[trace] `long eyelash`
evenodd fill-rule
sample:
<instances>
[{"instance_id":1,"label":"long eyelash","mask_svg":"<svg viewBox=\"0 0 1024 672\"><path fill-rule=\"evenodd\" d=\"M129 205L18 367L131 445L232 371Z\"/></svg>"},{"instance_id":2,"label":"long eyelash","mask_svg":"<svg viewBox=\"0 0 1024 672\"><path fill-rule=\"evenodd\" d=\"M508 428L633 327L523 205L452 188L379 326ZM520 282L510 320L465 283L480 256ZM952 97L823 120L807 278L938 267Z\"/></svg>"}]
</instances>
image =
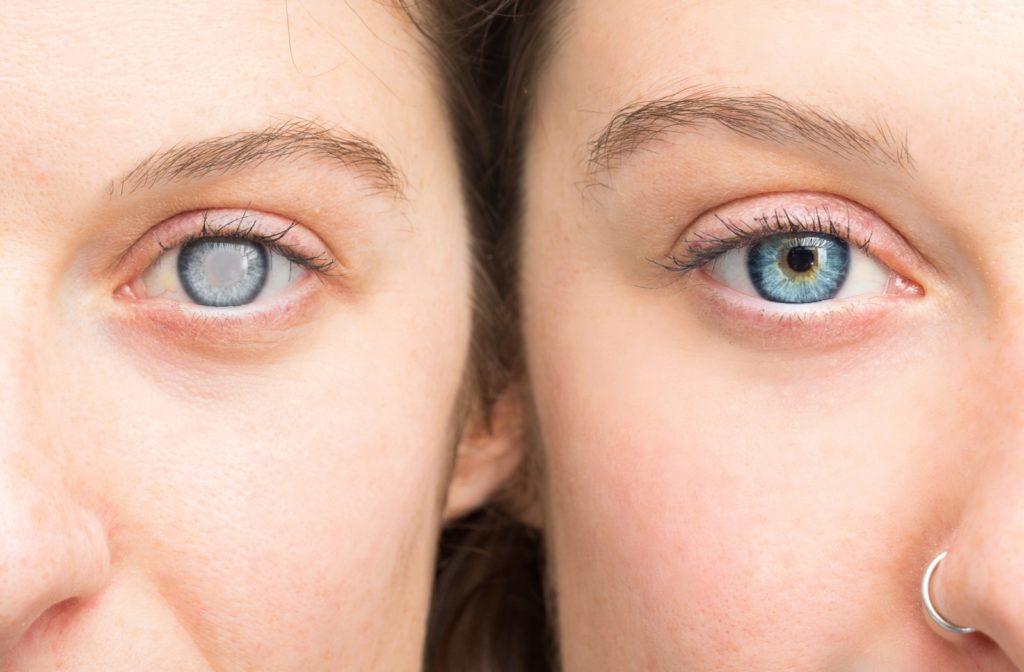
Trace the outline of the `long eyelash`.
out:
<instances>
[{"instance_id":1,"label":"long eyelash","mask_svg":"<svg viewBox=\"0 0 1024 672\"><path fill-rule=\"evenodd\" d=\"M238 218L221 224L211 225L205 212L200 231L188 235L170 247L158 241L160 248L164 251L189 244L194 241L209 238L218 238L232 240L243 240L260 244L292 262L306 268L320 276L337 275L335 261L325 255L310 256L301 254L293 249L279 243L297 223L293 221L281 231L271 234L254 232L256 225L252 218L246 223L247 213L243 212Z\"/></svg>"},{"instance_id":2,"label":"long eyelash","mask_svg":"<svg viewBox=\"0 0 1024 672\"><path fill-rule=\"evenodd\" d=\"M686 274L705 267L727 252L748 246L768 236L784 233L824 234L845 240L856 246L865 253L869 253L870 235L864 240L854 241L850 225L836 222L828 210L818 209L813 214L807 213L794 214L782 209L755 218L750 222L737 219L727 219L715 216L730 234L724 236L702 233L687 241L684 253L670 255L663 260L651 260L657 265L672 272Z\"/></svg>"}]
</instances>

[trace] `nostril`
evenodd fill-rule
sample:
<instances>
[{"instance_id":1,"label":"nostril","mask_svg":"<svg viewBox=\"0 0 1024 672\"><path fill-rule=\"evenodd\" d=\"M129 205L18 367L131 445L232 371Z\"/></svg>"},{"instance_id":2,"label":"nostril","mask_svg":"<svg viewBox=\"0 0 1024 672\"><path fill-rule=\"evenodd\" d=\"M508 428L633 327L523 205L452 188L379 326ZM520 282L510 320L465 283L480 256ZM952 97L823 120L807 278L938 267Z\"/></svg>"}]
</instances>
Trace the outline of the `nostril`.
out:
<instances>
[{"instance_id":1,"label":"nostril","mask_svg":"<svg viewBox=\"0 0 1024 672\"><path fill-rule=\"evenodd\" d=\"M49 640L56 627L65 627L94 598L101 594L109 578L110 557L105 528L92 512L55 496L49 507L49 517L42 522L32 517L43 494L18 492L0 487L0 656L14 646L30 641L38 642L44 634Z\"/></svg>"},{"instance_id":2,"label":"nostril","mask_svg":"<svg viewBox=\"0 0 1024 672\"><path fill-rule=\"evenodd\" d=\"M25 624L28 626L22 637L22 643L27 646L31 646L35 642L58 633L64 629L73 616L80 602L80 598L69 598L51 606L30 624Z\"/></svg>"}]
</instances>

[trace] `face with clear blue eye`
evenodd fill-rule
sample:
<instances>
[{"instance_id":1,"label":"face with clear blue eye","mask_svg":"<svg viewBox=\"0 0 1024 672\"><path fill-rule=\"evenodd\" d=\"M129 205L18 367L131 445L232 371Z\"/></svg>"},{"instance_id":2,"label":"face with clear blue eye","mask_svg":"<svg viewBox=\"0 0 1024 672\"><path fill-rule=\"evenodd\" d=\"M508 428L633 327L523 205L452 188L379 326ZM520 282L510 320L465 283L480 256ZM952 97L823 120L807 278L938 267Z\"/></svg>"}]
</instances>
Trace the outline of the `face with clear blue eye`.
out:
<instances>
[{"instance_id":1,"label":"face with clear blue eye","mask_svg":"<svg viewBox=\"0 0 1024 672\"><path fill-rule=\"evenodd\" d=\"M5 4L0 29L0 185L0 273L0 378L0 670L275 670L419 670L438 530L445 518L475 505L493 489L486 460L447 487L460 432L462 383L472 334L469 230L441 91L418 33L406 16L376 2L62 3L58 6L16 1Z\"/></svg>"},{"instance_id":2,"label":"face with clear blue eye","mask_svg":"<svg viewBox=\"0 0 1024 672\"><path fill-rule=\"evenodd\" d=\"M1024 291L1021 168L1024 158L1019 92L1024 89L1023 11L1010 2L641 2L594 0L548 16L550 44L531 91L525 155L519 279L525 351L544 472L544 524L557 603L559 648L564 672L634 670L1024 670L1023 508L1024 447ZM920 579L929 560L949 549L931 584L936 607L949 621L978 628L979 635L950 637L931 624L921 608Z\"/></svg>"}]
</instances>

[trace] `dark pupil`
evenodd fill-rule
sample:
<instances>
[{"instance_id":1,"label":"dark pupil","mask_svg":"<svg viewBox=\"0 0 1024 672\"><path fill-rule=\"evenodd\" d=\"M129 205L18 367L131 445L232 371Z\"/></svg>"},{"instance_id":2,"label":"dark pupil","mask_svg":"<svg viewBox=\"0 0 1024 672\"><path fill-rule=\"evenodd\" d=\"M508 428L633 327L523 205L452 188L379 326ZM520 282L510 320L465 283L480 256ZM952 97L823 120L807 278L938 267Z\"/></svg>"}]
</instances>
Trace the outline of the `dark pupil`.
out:
<instances>
[{"instance_id":1,"label":"dark pupil","mask_svg":"<svg viewBox=\"0 0 1024 672\"><path fill-rule=\"evenodd\" d=\"M806 247L796 247L789 250L787 257L787 265L794 271L798 273L804 273L812 269L814 265L816 256L814 250Z\"/></svg>"}]
</instances>

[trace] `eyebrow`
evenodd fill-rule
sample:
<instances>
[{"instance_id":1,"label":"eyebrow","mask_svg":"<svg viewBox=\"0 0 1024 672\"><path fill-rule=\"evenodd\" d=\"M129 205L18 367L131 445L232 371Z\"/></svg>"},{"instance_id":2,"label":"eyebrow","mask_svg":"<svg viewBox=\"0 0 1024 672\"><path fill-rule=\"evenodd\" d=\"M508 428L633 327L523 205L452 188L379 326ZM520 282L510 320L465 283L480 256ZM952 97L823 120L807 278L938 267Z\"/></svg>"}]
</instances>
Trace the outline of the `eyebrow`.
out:
<instances>
[{"instance_id":1,"label":"eyebrow","mask_svg":"<svg viewBox=\"0 0 1024 672\"><path fill-rule=\"evenodd\" d=\"M848 159L859 159L872 164L896 166L912 174L915 166L905 136L898 136L882 119L876 119L870 128L859 127L824 109L793 103L774 95L729 96L703 90L690 90L678 94L631 104L619 109L600 133L588 143L587 171L590 176L610 168L667 133L696 129L707 123L715 123L739 135L772 143L805 145Z\"/></svg>"},{"instance_id":2,"label":"eyebrow","mask_svg":"<svg viewBox=\"0 0 1024 672\"><path fill-rule=\"evenodd\" d=\"M110 196L127 195L139 190L170 182L222 175L256 167L269 161L292 160L307 157L326 160L353 170L369 179L373 186L398 198L403 198L405 180L396 165L378 145L365 137L336 130L314 121L293 119L261 130L241 132L177 145L169 149L152 154L123 176L117 184L111 181Z\"/></svg>"}]
</instances>

